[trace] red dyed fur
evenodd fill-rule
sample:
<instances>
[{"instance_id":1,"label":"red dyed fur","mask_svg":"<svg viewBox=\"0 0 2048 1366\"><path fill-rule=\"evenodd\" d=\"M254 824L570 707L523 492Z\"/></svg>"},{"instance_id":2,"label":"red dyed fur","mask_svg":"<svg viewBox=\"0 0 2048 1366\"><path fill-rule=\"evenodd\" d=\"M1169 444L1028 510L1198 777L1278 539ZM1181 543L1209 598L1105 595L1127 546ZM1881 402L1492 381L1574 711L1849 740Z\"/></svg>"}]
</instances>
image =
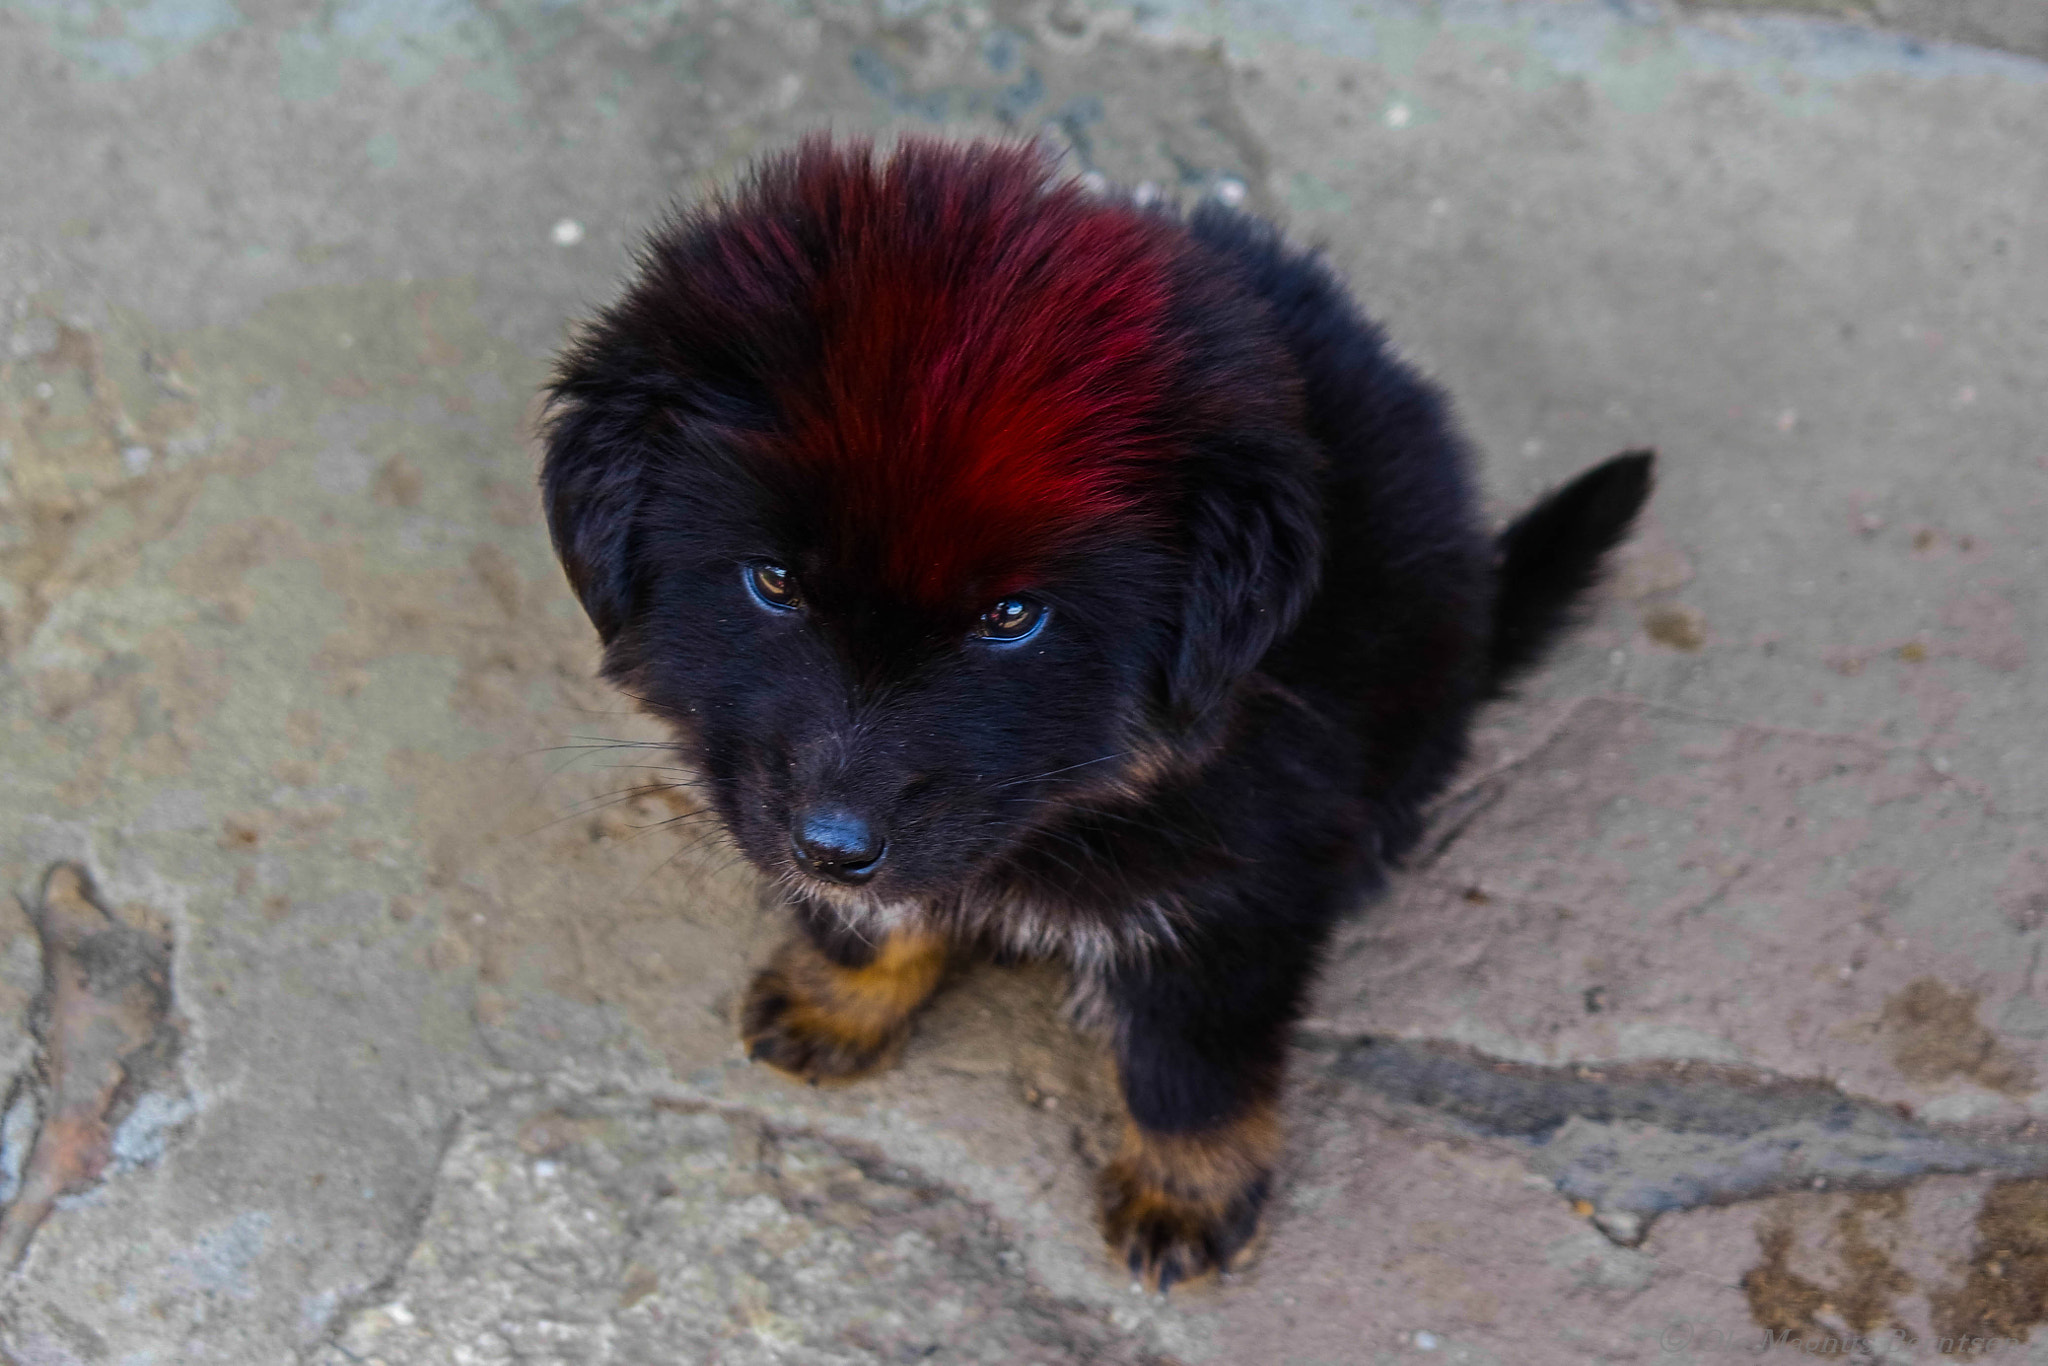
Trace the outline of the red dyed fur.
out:
<instances>
[{"instance_id":1,"label":"red dyed fur","mask_svg":"<svg viewBox=\"0 0 2048 1366\"><path fill-rule=\"evenodd\" d=\"M867 148L837 149L818 139L761 179L736 207L752 251L787 261L795 248L782 226L793 214L820 226L830 266L813 280L811 306L822 327L822 372L791 377L783 398L795 421L782 455L832 486L834 556L858 561L891 590L924 607L986 601L1023 587L1049 556L1103 519L1143 515L1145 482L1174 444L1166 390L1178 353L1168 328L1169 272L1179 248L1158 222L1122 203L1093 201L1072 185L1052 182L1040 153L1020 147L970 149L912 142L878 165Z\"/></svg>"}]
</instances>

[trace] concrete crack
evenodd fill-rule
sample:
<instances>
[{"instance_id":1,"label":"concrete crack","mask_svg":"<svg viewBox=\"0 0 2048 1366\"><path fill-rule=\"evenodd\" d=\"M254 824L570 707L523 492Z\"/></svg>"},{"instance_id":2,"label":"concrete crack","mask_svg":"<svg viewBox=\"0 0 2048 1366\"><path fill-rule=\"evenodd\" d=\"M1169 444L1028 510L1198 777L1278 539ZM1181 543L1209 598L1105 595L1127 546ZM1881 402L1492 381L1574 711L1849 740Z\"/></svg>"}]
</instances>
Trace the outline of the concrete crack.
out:
<instances>
[{"instance_id":1,"label":"concrete crack","mask_svg":"<svg viewBox=\"0 0 2048 1366\"><path fill-rule=\"evenodd\" d=\"M1443 1043L1367 1038L1309 1040L1306 1046L1334 1051L1328 1073L1398 1103L1447 1118L1466 1132L1512 1141L1566 1198L1586 1203L1597 1227L1621 1246L1636 1246L1662 1212L1733 1203L1798 1189L1891 1189L1932 1174L1990 1173L2009 1178L2048 1176L2048 1140L2031 1121L2016 1131L1966 1130L1920 1123L1898 1108L1848 1095L1827 1082L1787 1079L1717 1064L1653 1062L1592 1066L1540 1066L1504 1062Z\"/></svg>"},{"instance_id":2,"label":"concrete crack","mask_svg":"<svg viewBox=\"0 0 2048 1366\"><path fill-rule=\"evenodd\" d=\"M306 1366L321 1352L331 1350L352 1361L361 1360L340 1342L352 1319L366 1309L390 1300L409 1262L423 1238L432 1213L444 1167L474 1106L455 1111L444 1123L425 1182L408 1215L398 1247L385 1273L356 1293L340 1300L328 1317L319 1334L297 1354L301 1366Z\"/></svg>"}]
</instances>

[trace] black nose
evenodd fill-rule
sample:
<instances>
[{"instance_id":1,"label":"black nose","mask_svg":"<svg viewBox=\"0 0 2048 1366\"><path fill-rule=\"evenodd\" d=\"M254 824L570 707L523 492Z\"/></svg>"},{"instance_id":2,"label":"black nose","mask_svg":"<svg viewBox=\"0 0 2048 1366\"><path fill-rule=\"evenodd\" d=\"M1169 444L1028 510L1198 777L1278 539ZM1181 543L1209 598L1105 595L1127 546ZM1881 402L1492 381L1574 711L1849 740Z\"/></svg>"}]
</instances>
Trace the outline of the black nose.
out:
<instances>
[{"instance_id":1,"label":"black nose","mask_svg":"<svg viewBox=\"0 0 2048 1366\"><path fill-rule=\"evenodd\" d=\"M842 808L827 807L800 814L793 824L792 843L798 862L810 873L848 885L857 885L871 879L885 852L886 842L865 820Z\"/></svg>"}]
</instances>

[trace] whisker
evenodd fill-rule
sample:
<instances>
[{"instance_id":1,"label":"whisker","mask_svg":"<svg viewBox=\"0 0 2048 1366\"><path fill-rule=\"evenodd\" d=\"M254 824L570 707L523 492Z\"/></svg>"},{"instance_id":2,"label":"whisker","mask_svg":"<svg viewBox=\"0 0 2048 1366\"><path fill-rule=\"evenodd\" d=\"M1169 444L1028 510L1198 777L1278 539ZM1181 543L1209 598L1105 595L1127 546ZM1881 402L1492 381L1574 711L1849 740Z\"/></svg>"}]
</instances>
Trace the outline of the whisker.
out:
<instances>
[{"instance_id":1,"label":"whisker","mask_svg":"<svg viewBox=\"0 0 2048 1366\"><path fill-rule=\"evenodd\" d=\"M718 840L725 833L722 826L713 824L695 839L686 841L634 883L627 895L636 895L657 875L687 856ZM737 854L714 868L700 869L696 875L689 878L690 891L701 892L710 877L721 874L744 857Z\"/></svg>"},{"instance_id":2,"label":"whisker","mask_svg":"<svg viewBox=\"0 0 2048 1366\"><path fill-rule=\"evenodd\" d=\"M1080 803L1074 800L1055 797L1020 797L1004 799L1004 804L1017 804L1050 806L1085 819L1100 819L1117 822L1147 833L1170 835L1176 832L1171 825L1141 819L1128 813Z\"/></svg>"},{"instance_id":3,"label":"whisker","mask_svg":"<svg viewBox=\"0 0 2048 1366\"><path fill-rule=\"evenodd\" d=\"M627 842L638 839L649 833L672 828L680 830L689 827L699 827L716 823L719 819L714 812L704 811L689 813L666 820L633 827L633 833L627 837Z\"/></svg>"},{"instance_id":4,"label":"whisker","mask_svg":"<svg viewBox=\"0 0 2048 1366\"><path fill-rule=\"evenodd\" d=\"M993 784L980 790L992 791L1054 776L1092 765L1127 757L1129 752L1117 752L1047 771L1013 778Z\"/></svg>"},{"instance_id":5,"label":"whisker","mask_svg":"<svg viewBox=\"0 0 2048 1366\"><path fill-rule=\"evenodd\" d=\"M567 821L666 790L670 785L662 783L653 783L617 790L583 799L575 804L568 812L523 832L519 838L527 838Z\"/></svg>"}]
</instances>

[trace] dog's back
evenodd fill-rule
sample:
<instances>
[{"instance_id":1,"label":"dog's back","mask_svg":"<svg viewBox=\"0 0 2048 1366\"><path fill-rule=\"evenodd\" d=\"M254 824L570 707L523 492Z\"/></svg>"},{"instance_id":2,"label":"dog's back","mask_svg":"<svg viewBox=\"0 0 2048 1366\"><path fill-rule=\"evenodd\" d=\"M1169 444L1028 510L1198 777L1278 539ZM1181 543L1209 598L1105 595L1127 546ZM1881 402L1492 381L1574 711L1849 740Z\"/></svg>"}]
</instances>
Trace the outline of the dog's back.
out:
<instances>
[{"instance_id":1,"label":"dog's back","mask_svg":"<svg viewBox=\"0 0 2048 1366\"><path fill-rule=\"evenodd\" d=\"M1482 531L1470 455L1454 427L1446 395L1393 353L1380 328L1365 316L1315 253L1292 248L1270 224L1211 202L1189 215L1190 233L1231 267L1242 287L1264 302L1302 377L1308 426L1328 459L1323 475L1325 534L1321 584L1299 624L1261 664L1276 681L1350 720L1357 790L1373 796L1381 824L1374 836L1388 857L1399 857L1420 829L1418 810L1460 760L1469 712L1540 660L1598 574L1601 558L1624 537L1650 490L1651 456L1632 452L1590 470L1519 517L1496 539Z\"/></svg>"}]
</instances>

